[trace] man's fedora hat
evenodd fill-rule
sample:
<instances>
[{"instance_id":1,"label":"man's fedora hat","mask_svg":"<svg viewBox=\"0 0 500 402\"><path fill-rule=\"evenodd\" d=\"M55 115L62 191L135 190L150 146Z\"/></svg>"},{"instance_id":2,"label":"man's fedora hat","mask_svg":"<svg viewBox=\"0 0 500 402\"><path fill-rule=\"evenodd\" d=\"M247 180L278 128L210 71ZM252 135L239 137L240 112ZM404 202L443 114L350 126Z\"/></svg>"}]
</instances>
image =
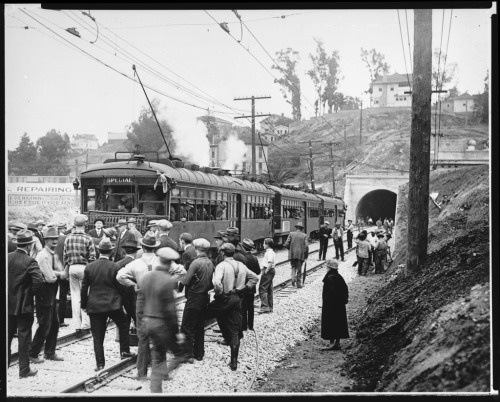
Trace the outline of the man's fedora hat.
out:
<instances>
[{"instance_id":1,"label":"man's fedora hat","mask_svg":"<svg viewBox=\"0 0 500 402\"><path fill-rule=\"evenodd\" d=\"M250 239L246 238L244 239L243 239L241 243L244 249L249 250L255 249L255 245L253 241Z\"/></svg>"},{"instance_id":2,"label":"man's fedora hat","mask_svg":"<svg viewBox=\"0 0 500 402\"><path fill-rule=\"evenodd\" d=\"M99 250L103 250L105 251L114 249L114 245L111 242L109 238L103 238L99 243L98 248Z\"/></svg>"},{"instance_id":3,"label":"man's fedora hat","mask_svg":"<svg viewBox=\"0 0 500 402\"><path fill-rule=\"evenodd\" d=\"M296 227L304 228L304 226L302 222L298 222L295 226Z\"/></svg>"},{"instance_id":4,"label":"man's fedora hat","mask_svg":"<svg viewBox=\"0 0 500 402\"><path fill-rule=\"evenodd\" d=\"M29 230L24 230L18 232L15 239L12 240L13 243L18 245L21 246L27 245L35 242L36 238L33 237L33 233Z\"/></svg>"},{"instance_id":5,"label":"man's fedora hat","mask_svg":"<svg viewBox=\"0 0 500 402\"><path fill-rule=\"evenodd\" d=\"M130 217L127 221L127 223L137 223L137 222L136 218L132 217Z\"/></svg>"},{"instance_id":6,"label":"man's fedora hat","mask_svg":"<svg viewBox=\"0 0 500 402\"><path fill-rule=\"evenodd\" d=\"M139 239L140 244L147 247L154 248L158 247L161 243L156 237L154 233L150 231L148 231L142 239Z\"/></svg>"},{"instance_id":7,"label":"man's fedora hat","mask_svg":"<svg viewBox=\"0 0 500 402\"><path fill-rule=\"evenodd\" d=\"M45 238L43 239L55 239L59 238L59 234L58 230L54 227L50 227L46 233L43 237Z\"/></svg>"},{"instance_id":8,"label":"man's fedora hat","mask_svg":"<svg viewBox=\"0 0 500 402\"><path fill-rule=\"evenodd\" d=\"M227 240L226 232L221 230L219 230L218 232L217 230L217 234L213 237L216 239L223 239L224 241L228 241Z\"/></svg>"}]
</instances>

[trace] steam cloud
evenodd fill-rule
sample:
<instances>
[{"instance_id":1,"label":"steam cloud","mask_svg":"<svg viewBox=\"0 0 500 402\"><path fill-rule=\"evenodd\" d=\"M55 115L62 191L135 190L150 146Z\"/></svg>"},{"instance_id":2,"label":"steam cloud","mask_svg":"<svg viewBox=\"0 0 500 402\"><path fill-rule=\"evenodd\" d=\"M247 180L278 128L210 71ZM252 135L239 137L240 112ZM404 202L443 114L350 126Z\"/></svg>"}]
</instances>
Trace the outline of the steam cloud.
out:
<instances>
[{"instance_id":1,"label":"steam cloud","mask_svg":"<svg viewBox=\"0 0 500 402\"><path fill-rule=\"evenodd\" d=\"M207 136L207 129L203 122L187 118L180 122L175 122L172 125L173 130L172 135L175 142L175 147L174 152L175 156L185 158L185 162L189 162L197 164L201 166L209 166L210 146Z\"/></svg>"},{"instance_id":2,"label":"steam cloud","mask_svg":"<svg viewBox=\"0 0 500 402\"><path fill-rule=\"evenodd\" d=\"M237 134L231 133L227 140L221 142L219 146L221 158L225 158L222 168L231 170L238 169L242 169L242 163L245 158L244 156L247 150L244 142L238 138Z\"/></svg>"}]
</instances>

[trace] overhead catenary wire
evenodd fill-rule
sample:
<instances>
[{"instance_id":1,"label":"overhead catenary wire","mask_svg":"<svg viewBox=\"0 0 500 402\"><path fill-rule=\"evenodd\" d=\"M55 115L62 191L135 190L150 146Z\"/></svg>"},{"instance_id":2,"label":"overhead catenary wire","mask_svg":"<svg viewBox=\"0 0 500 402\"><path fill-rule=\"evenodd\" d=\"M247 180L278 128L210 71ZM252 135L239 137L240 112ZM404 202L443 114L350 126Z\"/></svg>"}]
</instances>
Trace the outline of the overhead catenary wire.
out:
<instances>
[{"instance_id":1,"label":"overhead catenary wire","mask_svg":"<svg viewBox=\"0 0 500 402\"><path fill-rule=\"evenodd\" d=\"M403 35L401 27L401 23L399 13L399 8L397 11L399 27L401 39L402 48L403 52L404 61L406 74L408 82L408 85L410 89L410 93L412 91L412 87L410 82L409 77L406 61L406 54L403 39Z\"/></svg>"},{"instance_id":2,"label":"overhead catenary wire","mask_svg":"<svg viewBox=\"0 0 500 402\"><path fill-rule=\"evenodd\" d=\"M411 47L410 41L409 28L408 20L407 15L407 11L405 8L405 13L406 25L407 33L408 45L410 61L410 65L413 66L412 58Z\"/></svg>"}]
</instances>

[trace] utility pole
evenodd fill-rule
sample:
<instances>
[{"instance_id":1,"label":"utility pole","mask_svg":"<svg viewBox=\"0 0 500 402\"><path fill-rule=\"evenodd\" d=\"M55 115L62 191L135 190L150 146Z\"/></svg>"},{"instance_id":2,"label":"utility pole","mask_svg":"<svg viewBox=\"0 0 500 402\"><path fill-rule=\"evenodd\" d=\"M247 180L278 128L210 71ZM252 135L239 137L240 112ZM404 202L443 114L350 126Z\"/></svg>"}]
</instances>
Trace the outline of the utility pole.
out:
<instances>
[{"instance_id":1,"label":"utility pole","mask_svg":"<svg viewBox=\"0 0 500 402\"><path fill-rule=\"evenodd\" d=\"M346 131L346 127L351 126L351 124L344 124L344 164L343 169L344 167L344 170L347 165L346 153L347 151L347 140Z\"/></svg>"},{"instance_id":2,"label":"utility pole","mask_svg":"<svg viewBox=\"0 0 500 402\"><path fill-rule=\"evenodd\" d=\"M362 118L363 102L361 99L361 103L360 118L360 146L362 142L362 122L363 122Z\"/></svg>"},{"instance_id":3,"label":"utility pole","mask_svg":"<svg viewBox=\"0 0 500 402\"><path fill-rule=\"evenodd\" d=\"M413 274L417 272L425 261L427 255L429 208L430 142L431 128L432 62L432 9L414 9L414 80L412 99L412 116L410 150L410 163L408 209L408 225L411 229L408 233L406 274Z\"/></svg>"},{"instance_id":4,"label":"utility pole","mask_svg":"<svg viewBox=\"0 0 500 402\"><path fill-rule=\"evenodd\" d=\"M340 144L338 143L328 142L330 143L323 143L322 146L325 147L330 147L330 157L331 163L332 183L332 191L334 197L336 195L335 182L335 173L334 166L333 149L334 145L338 146Z\"/></svg>"},{"instance_id":5,"label":"utility pole","mask_svg":"<svg viewBox=\"0 0 500 402\"><path fill-rule=\"evenodd\" d=\"M318 140L316 141L308 140L310 141L299 141L299 143L309 143L309 152L310 158L309 156L310 164L311 184L311 188L314 194L316 192L315 188L314 171L314 167L312 149L312 142L317 143L322 142Z\"/></svg>"},{"instance_id":6,"label":"utility pole","mask_svg":"<svg viewBox=\"0 0 500 402\"><path fill-rule=\"evenodd\" d=\"M235 119L252 117L252 176L255 177L256 175L256 155L255 122L255 117L260 117L271 116L271 114L263 114L255 115L255 99L269 99L272 97L268 96L258 97L252 96L248 98L234 98L235 101L240 100L252 100L251 106L252 104L252 112L251 116L241 116L235 117Z\"/></svg>"}]
</instances>

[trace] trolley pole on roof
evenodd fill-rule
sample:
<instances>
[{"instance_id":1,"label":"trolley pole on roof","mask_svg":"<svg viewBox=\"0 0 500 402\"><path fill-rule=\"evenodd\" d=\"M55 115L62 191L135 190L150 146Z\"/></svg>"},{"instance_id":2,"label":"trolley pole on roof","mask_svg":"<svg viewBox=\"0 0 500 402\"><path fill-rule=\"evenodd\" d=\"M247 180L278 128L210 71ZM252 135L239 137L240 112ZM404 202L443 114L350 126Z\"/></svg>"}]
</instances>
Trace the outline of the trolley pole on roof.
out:
<instances>
[{"instance_id":1,"label":"trolley pole on roof","mask_svg":"<svg viewBox=\"0 0 500 402\"><path fill-rule=\"evenodd\" d=\"M263 114L255 115L255 99L270 99L270 96L266 96L258 97L252 96L245 98L234 98L235 101L240 100L251 100L252 110L252 114L249 116L240 116L234 117L234 119L247 118L251 117L252 129L252 176L255 177L256 175L256 148L255 117L260 117L271 116L271 114Z\"/></svg>"}]
</instances>

